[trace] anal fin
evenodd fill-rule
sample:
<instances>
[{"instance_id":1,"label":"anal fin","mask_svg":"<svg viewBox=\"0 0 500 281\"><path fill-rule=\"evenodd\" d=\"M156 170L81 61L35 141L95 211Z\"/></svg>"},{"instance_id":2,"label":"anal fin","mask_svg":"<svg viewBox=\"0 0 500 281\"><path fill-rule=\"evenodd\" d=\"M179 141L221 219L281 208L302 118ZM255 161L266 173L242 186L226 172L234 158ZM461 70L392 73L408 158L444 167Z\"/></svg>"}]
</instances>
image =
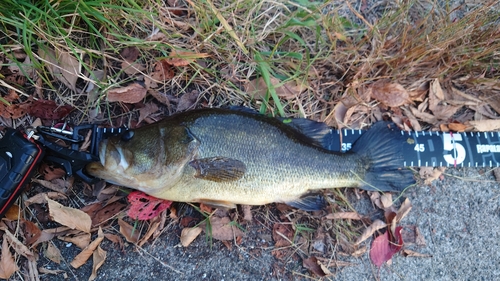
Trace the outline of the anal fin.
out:
<instances>
[{"instance_id":1,"label":"anal fin","mask_svg":"<svg viewBox=\"0 0 500 281\"><path fill-rule=\"evenodd\" d=\"M323 196L323 195L316 193L311 193L303 196L296 200L292 201L286 202L287 205L300 209L307 211L317 211L321 210L326 206L326 202Z\"/></svg>"}]
</instances>

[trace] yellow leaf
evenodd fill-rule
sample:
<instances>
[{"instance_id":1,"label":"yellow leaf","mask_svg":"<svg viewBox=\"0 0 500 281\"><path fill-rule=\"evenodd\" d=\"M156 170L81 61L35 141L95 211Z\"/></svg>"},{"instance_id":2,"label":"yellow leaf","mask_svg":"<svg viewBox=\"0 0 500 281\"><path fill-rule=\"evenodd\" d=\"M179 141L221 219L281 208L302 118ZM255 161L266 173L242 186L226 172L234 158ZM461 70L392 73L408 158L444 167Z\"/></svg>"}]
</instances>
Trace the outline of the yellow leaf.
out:
<instances>
[{"instance_id":1,"label":"yellow leaf","mask_svg":"<svg viewBox=\"0 0 500 281\"><path fill-rule=\"evenodd\" d=\"M84 212L80 210L69 207L64 206L55 201L52 200L47 197L46 199L48 203L49 209L49 214L51 218L55 221L72 229L77 229L85 232L90 234L91 224L91 219L89 215Z\"/></svg>"}]
</instances>

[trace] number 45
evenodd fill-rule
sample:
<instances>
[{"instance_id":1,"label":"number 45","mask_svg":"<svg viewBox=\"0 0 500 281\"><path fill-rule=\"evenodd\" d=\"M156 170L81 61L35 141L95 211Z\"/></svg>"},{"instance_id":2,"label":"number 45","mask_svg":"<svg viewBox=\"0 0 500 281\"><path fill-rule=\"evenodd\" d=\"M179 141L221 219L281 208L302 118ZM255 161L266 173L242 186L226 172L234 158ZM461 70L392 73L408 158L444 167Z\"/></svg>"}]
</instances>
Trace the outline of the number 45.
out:
<instances>
[{"instance_id":1,"label":"number 45","mask_svg":"<svg viewBox=\"0 0 500 281\"><path fill-rule=\"evenodd\" d=\"M414 148L414 150L419 152L423 152L425 151L425 147L424 144L416 144Z\"/></svg>"}]
</instances>

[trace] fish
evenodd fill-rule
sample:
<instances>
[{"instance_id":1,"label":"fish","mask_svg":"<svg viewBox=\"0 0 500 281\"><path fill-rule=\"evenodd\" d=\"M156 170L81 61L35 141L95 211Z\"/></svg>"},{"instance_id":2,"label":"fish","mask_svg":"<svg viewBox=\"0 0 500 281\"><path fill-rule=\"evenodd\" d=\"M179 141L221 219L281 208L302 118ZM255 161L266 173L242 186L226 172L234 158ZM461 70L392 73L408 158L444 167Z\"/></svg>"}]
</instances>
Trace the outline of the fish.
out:
<instances>
[{"instance_id":1,"label":"fish","mask_svg":"<svg viewBox=\"0 0 500 281\"><path fill-rule=\"evenodd\" d=\"M172 115L158 122L147 125L104 140L99 145L99 162L91 162L86 168L88 174L114 184L138 190L158 198L178 202L203 203L214 207L235 208L237 204L260 205L276 202L283 203L308 211L320 210L325 207L325 200L321 193L323 189L350 187L373 191L402 191L414 183L413 172L401 166L403 145L407 140L395 126L384 122L376 123L354 143L352 149L344 154L327 149L324 137L332 129L323 123L307 119L280 119L245 110L208 108L189 111Z\"/></svg>"}]
</instances>

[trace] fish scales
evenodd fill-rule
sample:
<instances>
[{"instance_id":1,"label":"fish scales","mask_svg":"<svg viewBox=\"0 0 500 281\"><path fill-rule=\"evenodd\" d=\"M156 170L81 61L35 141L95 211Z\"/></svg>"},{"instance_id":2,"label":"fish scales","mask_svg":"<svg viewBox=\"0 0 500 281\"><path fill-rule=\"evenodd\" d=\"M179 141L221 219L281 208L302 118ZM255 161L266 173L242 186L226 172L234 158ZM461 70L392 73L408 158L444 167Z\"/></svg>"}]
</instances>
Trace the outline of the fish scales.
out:
<instances>
[{"instance_id":1,"label":"fish scales","mask_svg":"<svg viewBox=\"0 0 500 281\"><path fill-rule=\"evenodd\" d=\"M199 179L192 176L194 172L192 167L187 166L177 188L159 190L151 195L163 198L171 198L175 201L190 201L191 197L207 199L224 198L229 201L241 204L262 204L263 201L274 202L278 201L285 202L295 199L309 190L339 187L357 186L359 181L354 179L352 173L363 173L353 154L337 155L287 136L286 132L272 124L251 117L235 113L216 116L203 116L185 124L193 135L200 142L198 158L205 158L223 156L240 160L245 163L247 171L243 177L236 181L221 183ZM184 191L179 194L177 190Z\"/></svg>"},{"instance_id":2,"label":"fish scales","mask_svg":"<svg viewBox=\"0 0 500 281\"><path fill-rule=\"evenodd\" d=\"M105 140L100 146L100 162L91 163L87 168L90 174L114 183L140 190L154 196L172 201L209 203L216 206L233 207L237 204L259 205L274 202L283 202L308 210L318 209L322 202L316 197L306 195L317 189L345 187L358 187L368 190L402 190L414 182L411 171L399 167L403 138L399 132L389 128L387 124L377 124L354 144L351 152L343 154L331 152L318 145L317 140L277 119L249 112L220 109L202 109L171 116L162 121L136 129L121 136Z\"/></svg>"}]
</instances>

